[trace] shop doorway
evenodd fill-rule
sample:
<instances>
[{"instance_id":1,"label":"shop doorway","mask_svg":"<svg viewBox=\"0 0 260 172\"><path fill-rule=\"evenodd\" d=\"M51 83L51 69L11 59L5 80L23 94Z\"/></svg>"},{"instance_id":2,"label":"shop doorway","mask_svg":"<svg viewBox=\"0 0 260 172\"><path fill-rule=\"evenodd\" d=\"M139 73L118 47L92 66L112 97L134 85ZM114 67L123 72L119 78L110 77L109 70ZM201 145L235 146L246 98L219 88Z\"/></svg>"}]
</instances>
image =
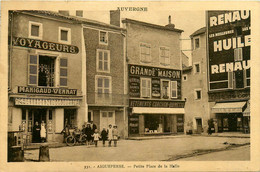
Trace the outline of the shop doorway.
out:
<instances>
[{"instance_id":1,"label":"shop doorway","mask_svg":"<svg viewBox=\"0 0 260 172\"><path fill-rule=\"evenodd\" d=\"M46 117L47 113L47 109L35 109L34 112L34 125L37 121L40 125L42 122L43 120L46 125L46 119L47 121Z\"/></svg>"},{"instance_id":2,"label":"shop doorway","mask_svg":"<svg viewBox=\"0 0 260 172\"><path fill-rule=\"evenodd\" d=\"M76 109L64 109L64 126L69 125L70 128L75 128L77 126L76 123Z\"/></svg>"}]
</instances>

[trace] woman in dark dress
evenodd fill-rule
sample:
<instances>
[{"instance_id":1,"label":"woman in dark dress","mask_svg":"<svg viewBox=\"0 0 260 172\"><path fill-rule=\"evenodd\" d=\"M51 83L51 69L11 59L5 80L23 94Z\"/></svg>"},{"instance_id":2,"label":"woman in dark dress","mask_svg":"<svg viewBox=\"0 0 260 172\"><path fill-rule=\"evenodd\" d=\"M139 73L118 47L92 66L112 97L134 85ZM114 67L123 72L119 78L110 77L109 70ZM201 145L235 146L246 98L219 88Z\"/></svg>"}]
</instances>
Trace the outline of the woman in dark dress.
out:
<instances>
[{"instance_id":1,"label":"woman in dark dress","mask_svg":"<svg viewBox=\"0 0 260 172\"><path fill-rule=\"evenodd\" d=\"M40 141L40 130L41 128L38 122L36 121L34 126L33 129L33 135L32 139L33 143L39 143Z\"/></svg>"},{"instance_id":2,"label":"woman in dark dress","mask_svg":"<svg viewBox=\"0 0 260 172\"><path fill-rule=\"evenodd\" d=\"M85 133L87 137L87 145L90 145L90 143L92 139L92 130L90 124L88 123L85 129Z\"/></svg>"}]
</instances>

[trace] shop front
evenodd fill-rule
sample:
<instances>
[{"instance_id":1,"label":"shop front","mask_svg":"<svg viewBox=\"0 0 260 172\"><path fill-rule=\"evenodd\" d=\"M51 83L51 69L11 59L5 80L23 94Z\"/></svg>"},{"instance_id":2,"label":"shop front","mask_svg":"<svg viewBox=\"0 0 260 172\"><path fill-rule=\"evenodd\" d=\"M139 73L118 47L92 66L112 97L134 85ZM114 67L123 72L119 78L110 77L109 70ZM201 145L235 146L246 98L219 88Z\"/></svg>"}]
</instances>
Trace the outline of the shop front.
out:
<instances>
[{"instance_id":1,"label":"shop front","mask_svg":"<svg viewBox=\"0 0 260 172\"><path fill-rule=\"evenodd\" d=\"M48 142L63 142L63 137L61 132L64 128L66 122L70 127L73 128L78 126L78 118L80 121L81 117L79 111L82 99L80 96L70 97L62 97L44 96L40 95L36 96L26 96L10 95L9 116L9 130L16 131L22 131L24 140L27 144L31 143ZM38 132L45 131L47 137L43 140L41 139L39 133L37 136L36 131L38 127Z\"/></svg>"},{"instance_id":2,"label":"shop front","mask_svg":"<svg viewBox=\"0 0 260 172\"><path fill-rule=\"evenodd\" d=\"M135 105L135 107L130 107L131 111L129 114L129 136L136 136L155 135L159 135L176 134L184 132L184 113L185 115L184 106L184 102L180 101L176 102L170 101L148 100L136 100L130 99L130 105ZM139 105L150 104L152 107L137 107ZM157 106L160 104L162 107Z\"/></svg>"},{"instance_id":3,"label":"shop front","mask_svg":"<svg viewBox=\"0 0 260 172\"><path fill-rule=\"evenodd\" d=\"M212 112L216 114L217 121L218 127L218 131L221 132L248 132L249 130L249 121L248 114L246 109L249 109L249 106L247 101L243 101L239 102L234 102L216 103L212 108Z\"/></svg>"}]
</instances>

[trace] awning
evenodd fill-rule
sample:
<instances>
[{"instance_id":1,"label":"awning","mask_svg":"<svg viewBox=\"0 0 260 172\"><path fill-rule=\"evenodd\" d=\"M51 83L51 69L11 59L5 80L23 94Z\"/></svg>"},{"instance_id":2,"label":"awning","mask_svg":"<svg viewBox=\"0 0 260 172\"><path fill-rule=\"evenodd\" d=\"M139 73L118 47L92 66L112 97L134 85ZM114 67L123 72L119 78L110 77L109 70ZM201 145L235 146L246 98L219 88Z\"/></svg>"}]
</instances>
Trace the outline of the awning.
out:
<instances>
[{"instance_id":1,"label":"awning","mask_svg":"<svg viewBox=\"0 0 260 172\"><path fill-rule=\"evenodd\" d=\"M228 103L216 103L214 107L212 107L212 113L242 113L243 111L243 107L245 106L246 102L232 102Z\"/></svg>"},{"instance_id":2,"label":"awning","mask_svg":"<svg viewBox=\"0 0 260 172\"><path fill-rule=\"evenodd\" d=\"M244 116L250 116L250 101L248 101L247 108L244 110L243 115Z\"/></svg>"},{"instance_id":3,"label":"awning","mask_svg":"<svg viewBox=\"0 0 260 172\"><path fill-rule=\"evenodd\" d=\"M184 114L185 112L184 108L153 108L137 107L133 107L132 113L143 114Z\"/></svg>"}]
</instances>

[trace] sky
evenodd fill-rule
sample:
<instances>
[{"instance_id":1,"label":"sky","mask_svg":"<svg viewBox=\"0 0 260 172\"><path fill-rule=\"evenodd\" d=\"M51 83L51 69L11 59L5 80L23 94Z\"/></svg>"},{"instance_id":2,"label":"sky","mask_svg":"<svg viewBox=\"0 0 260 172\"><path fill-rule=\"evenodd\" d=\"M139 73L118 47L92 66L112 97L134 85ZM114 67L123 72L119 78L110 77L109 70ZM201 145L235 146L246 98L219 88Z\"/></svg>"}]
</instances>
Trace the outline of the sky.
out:
<instances>
[{"instance_id":1,"label":"sky","mask_svg":"<svg viewBox=\"0 0 260 172\"><path fill-rule=\"evenodd\" d=\"M185 31L182 34L182 39L189 39L189 36L194 32L202 27L206 26L205 21L205 11L191 11L193 10L185 11L173 11L175 10L169 11L161 10L158 7L158 11L153 11L141 12L125 11L121 11L120 15L122 20L122 18L128 18L145 22L154 24L163 25L163 26L168 24L168 16L171 15L171 23L175 24L175 28L180 29ZM110 23L110 12L108 11L84 11L83 13L83 17L99 21L106 23ZM191 49L191 45L190 40L182 40L182 50L189 50ZM190 57L190 51L184 51L184 53ZM73 15L73 11L71 11L72 13Z\"/></svg>"}]
</instances>

